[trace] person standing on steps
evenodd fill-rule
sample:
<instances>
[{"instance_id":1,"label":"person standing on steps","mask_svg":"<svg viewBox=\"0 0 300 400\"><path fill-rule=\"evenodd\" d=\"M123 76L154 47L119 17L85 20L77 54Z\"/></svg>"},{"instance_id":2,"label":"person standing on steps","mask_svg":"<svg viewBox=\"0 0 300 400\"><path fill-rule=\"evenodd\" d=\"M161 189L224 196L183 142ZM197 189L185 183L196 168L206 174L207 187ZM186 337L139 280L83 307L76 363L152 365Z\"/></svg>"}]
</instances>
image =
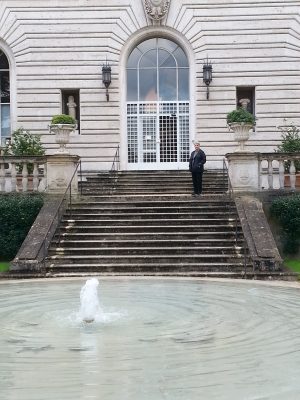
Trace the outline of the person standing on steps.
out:
<instances>
[{"instance_id":1,"label":"person standing on steps","mask_svg":"<svg viewBox=\"0 0 300 400\"><path fill-rule=\"evenodd\" d=\"M193 184L194 192L191 196L200 196L202 192L202 177L204 169L204 165L206 162L206 156L204 152L200 147L200 142L198 141L194 141L194 147L195 149L191 154L189 161L189 171L191 171Z\"/></svg>"}]
</instances>

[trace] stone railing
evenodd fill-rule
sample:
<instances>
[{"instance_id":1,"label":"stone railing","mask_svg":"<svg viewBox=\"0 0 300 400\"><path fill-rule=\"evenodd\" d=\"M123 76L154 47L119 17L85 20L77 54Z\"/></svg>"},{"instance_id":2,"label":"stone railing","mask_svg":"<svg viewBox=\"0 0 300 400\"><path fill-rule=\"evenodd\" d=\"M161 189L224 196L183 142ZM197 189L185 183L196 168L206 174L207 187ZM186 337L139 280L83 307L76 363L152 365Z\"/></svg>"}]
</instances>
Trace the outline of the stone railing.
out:
<instances>
[{"instance_id":1,"label":"stone railing","mask_svg":"<svg viewBox=\"0 0 300 400\"><path fill-rule=\"evenodd\" d=\"M250 192L266 190L300 190L300 171L296 172L296 162L300 162L300 153L264 153L244 152L226 153L226 157L228 164L228 173L233 191L244 192Z\"/></svg>"},{"instance_id":2,"label":"stone railing","mask_svg":"<svg viewBox=\"0 0 300 400\"><path fill-rule=\"evenodd\" d=\"M46 192L55 194L64 193L69 183L70 178L73 174L76 167L79 161L79 157L74 155L58 155L43 156L0 156L0 193L11 192ZM72 189L73 193L77 193L78 189L78 180L76 172L76 176L72 181Z\"/></svg>"},{"instance_id":3,"label":"stone railing","mask_svg":"<svg viewBox=\"0 0 300 400\"><path fill-rule=\"evenodd\" d=\"M40 156L0 156L0 192L14 192L45 191L46 185L46 157Z\"/></svg>"},{"instance_id":4,"label":"stone railing","mask_svg":"<svg viewBox=\"0 0 300 400\"><path fill-rule=\"evenodd\" d=\"M258 186L262 189L279 189L283 190L286 189L295 190L297 181L297 175L300 177L300 170L297 174L295 165L297 161L300 165L300 154L290 153L259 153L259 158L258 156L260 174L259 175L260 181Z\"/></svg>"}]
</instances>

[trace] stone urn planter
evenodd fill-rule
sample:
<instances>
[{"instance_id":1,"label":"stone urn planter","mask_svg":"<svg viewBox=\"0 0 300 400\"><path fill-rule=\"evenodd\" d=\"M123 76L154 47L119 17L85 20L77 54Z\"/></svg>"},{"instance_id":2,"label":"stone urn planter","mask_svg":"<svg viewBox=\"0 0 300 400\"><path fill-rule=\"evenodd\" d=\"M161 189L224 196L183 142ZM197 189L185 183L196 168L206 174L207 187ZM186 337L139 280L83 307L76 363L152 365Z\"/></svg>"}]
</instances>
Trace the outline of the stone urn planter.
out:
<instances>
[{"instance_id":1,"label":"stone urn planter","mask_svg":"<svg viewBox=\"0 0 300 400\"><path fill-rule=\"evenodd\" d=\"M233 131L234 135L234 140L238 142L238 148L234 151L241 152L247 151L245 149L245 142L249 139L250 135L250 131L255 124L255 117L243 107L241 107L227 114L227 123L229 130Z\"/></svg>"},{"instance_id":2,"label":"stone urn planter","mask_svg":"<svg viewBox=\"0 0 300 400\"><path fill-rule=\"evenodd\" d=\"M74 118L68 115L62 114L53 116L51 123L49 126L50 133L54 133L56 142L59 144L59 148L55 154L69 154L69 152L66 148L66 146L69 142L70 138L70 134L76 129L76 122Z\"/></svg>"},{"instance_id":3,"label":"stone urn planter","mask_svg":"<svg viewBox=\"0 0 300 400\"><path fill-rule=\"evenodd\" d=\"M245 148L245 142L249 139L250 135L250 131L253 127L253 124L241 123L233 123L229 125L230 130L232 130L234 134L234 140L238 142L238 146L235 151L243 152L246 151Z\"/></svg>"}]
</instances>

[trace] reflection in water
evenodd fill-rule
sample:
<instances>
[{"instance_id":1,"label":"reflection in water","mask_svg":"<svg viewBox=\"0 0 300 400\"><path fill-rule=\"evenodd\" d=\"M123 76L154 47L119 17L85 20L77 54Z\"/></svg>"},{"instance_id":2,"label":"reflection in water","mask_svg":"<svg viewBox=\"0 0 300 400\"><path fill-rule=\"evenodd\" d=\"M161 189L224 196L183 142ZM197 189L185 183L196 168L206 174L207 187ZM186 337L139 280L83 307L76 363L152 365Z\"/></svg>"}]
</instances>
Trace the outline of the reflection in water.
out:
<instances>
[{"instance_id":1,"label":"reflection in water","mask_svg":"<svg viewBox=\"0 0 300 400\"><path fill-rule=\"evenodd\" d=\"M111 400L179 400L186 399L231 400L258 399L291 400L299 398L300 330L299 290L294 289L228 282L222 283L185 280L103 280L98 304L101 312L92 324L83 323L80 314L79 294L84 282L76 281L41 282L0 285L0 399L11 400L74 400L100 399Z\"/></svg>"}]
</instances>

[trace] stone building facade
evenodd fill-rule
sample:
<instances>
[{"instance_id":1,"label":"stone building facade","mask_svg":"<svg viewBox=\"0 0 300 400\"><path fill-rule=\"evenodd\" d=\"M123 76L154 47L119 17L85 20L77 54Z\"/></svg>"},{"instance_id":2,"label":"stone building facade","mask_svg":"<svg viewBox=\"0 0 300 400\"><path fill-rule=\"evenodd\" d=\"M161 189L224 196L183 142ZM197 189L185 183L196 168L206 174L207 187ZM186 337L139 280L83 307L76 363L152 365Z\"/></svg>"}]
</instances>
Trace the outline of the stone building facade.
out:
<instances>
[{"instance_id":1,"label":"stone building facade","mask_svg":"<svg viewBox=\"0 0 300 400\"><path fill-rule=\"evenodd\" d=\"M47 131L51 116L62 112L74 114L78 121L78 130L72 135L69 147L71 153L82 157L85 170L109 169L117 147L120 146L121 169L187 169L187 157L194 138L199 139L208 157L208 167L221 167L224 154L233 150L236 145L226 125L226 114L237 106L242 98L249 98L248 107L258 120L247 146L251 151L272 151L280 141L279 125L294 123L300 124L300 1L290 0L188 0L1 0L0 10L1 138L2 142L19 126L41 135L48 154L53 153L57 147L53 136ZM212 65L212 79L207 100L207 88L203 80L203 65L207 62ZM102 68L105 64L111 67L111 83L108 88L108 96L102 80Z\"/></svg>"}]
</instances>

